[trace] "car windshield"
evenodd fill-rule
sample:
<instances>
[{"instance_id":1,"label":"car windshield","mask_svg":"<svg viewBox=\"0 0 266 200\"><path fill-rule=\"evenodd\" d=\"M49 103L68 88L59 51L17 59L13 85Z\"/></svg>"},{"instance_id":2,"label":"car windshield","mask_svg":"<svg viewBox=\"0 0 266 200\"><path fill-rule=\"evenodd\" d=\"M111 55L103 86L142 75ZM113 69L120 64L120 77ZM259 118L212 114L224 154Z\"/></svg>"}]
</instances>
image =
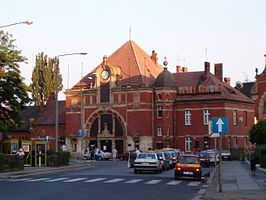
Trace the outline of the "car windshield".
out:
<instances>
[{"instance_id":1,"label":"car windshield","mask_svg":"<svg viewBox=\"0 0 266 200\"><path fill-rule=\"evenodd\" d=\"M180 156L179 162L183 164L198 164L199 162L197 158L192 156L182 156L181 158Z\"/></svg>"},{"instance_id":2,"label":"car windshield","mask_svg":"<svg viewBox=\"0 0 266 200\"><path fill-rule=\"evenodd\" d=\"M156 157L154 153L153 154L149 153L147 154L139 154L137 158L140 159L146 159L144 158L151 159L156 159Z\"/></svg>"}]
</instances>

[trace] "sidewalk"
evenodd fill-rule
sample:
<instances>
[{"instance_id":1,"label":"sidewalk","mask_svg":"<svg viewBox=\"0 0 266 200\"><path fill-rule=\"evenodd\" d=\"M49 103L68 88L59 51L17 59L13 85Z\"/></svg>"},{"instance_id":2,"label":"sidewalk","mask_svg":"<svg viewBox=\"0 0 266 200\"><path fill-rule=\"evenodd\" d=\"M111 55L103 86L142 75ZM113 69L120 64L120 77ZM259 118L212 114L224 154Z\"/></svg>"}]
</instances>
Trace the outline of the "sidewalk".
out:
<instances>
[{"instance_id":1,"label":"sidewalk","mask_svg":"<svg viewBox=\"0 0 266 200\"><path fill-rule=\"evenodd\" d=\"M219 192L218 177L218 166L214 173L210 184L208 184L208 187L204 195L200 199L216 200L220 199L227 200L237 200L241 199L254 200L261 200L266 198L266 188L262 188L258 185L254 179L257 176L252 176L248 167L248 170L241 161L223 161L223 183L222 192ZM257 167L257 174L259 169L261 174L260 178L264 178L265 175L265 182L266 180L266 170L259 167Z\"/></svg>"},{"instance_id":2,"label":"sidewalk","mask_svg":"<svg viewBox=\"0 0 266 200\"><path fill-rule=\"evenodd\" d=\"M0 173L0 180L3 179L21 178L23 177L34 176L42 174L48 174L57 173L57 172L74 170L84 168L91 166L89 161L83 160L70 160L69 165L65 166L55 167L24 167L24 170L18 171L4 172Z\"/></svg>"}]
</instances>

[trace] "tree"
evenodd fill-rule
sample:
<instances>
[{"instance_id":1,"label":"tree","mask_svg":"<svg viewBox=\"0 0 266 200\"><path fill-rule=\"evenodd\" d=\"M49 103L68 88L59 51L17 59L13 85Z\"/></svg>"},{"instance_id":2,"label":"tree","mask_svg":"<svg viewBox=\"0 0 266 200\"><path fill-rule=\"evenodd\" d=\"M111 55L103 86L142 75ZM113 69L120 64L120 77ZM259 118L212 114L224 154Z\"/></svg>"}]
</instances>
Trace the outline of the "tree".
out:
<instances>
[{"instance_id":1,"label":"tree","mask_svg":"<svg viewBox=\"0 0 266 200\"><path fill-rule=\"evenodd\" d=\"M266 144L266 120L262 120L263 121L259 121L257 124L253 125L253 126L250 132L250 141L253 143L255 143L259 145L264 144Z\"/></svg>"},{"instance_id":2,"label":"tree","mask_svg":"<svg viewBox=\"0 0 266 200\"><path fill-rule=\"evenodd\" d=\"M30 102L30 99L28 95L28 87L24 84L24 80L21 75L19 68L20 63L26 62L26 58L21 55L21 51L15 49L17 47L13 44L15 40L13 39L11 34L5 33L2 31L0 31L0 131L5 133L9 130L17 127L21 125L21 120L18 114L25 108L26 104Z\"/></svg>"},{"instance_id":3,"label":"tree","mask_svg":"<svg viewBox=\"0 0 266 200\"><path fill-rule=\"evenodd\" d=\"M32 73L32 84L30 85L32 94L33 101L34 101L36 106L45 105L51 93L56 93L56 81L55 70L57 70L58 74L58 91L61 91L63 87L62 82L62 77L59 71L59 60L57 57L53 58L49 58L42 52L43 53L39 53L36 57L35 65L34 69Z\"/></svg>"}]
</instances>

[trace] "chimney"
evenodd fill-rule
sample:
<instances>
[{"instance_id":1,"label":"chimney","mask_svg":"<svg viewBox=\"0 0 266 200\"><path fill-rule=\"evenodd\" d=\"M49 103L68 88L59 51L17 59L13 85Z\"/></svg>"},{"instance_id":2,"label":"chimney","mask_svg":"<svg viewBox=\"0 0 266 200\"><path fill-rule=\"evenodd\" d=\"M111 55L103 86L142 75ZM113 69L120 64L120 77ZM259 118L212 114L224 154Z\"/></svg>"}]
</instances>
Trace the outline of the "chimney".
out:
<instances>
[{"instance_id":1,"label":"chimney","mask_svg":"<svg viewBox=\"0 0 266 200\"><path fill-rule=\"evenodd\" d=\"M184 73L187 72L188 72L188 68L187 67L183 67L182 70Z\"/></svg>"},{"instance_id":2,"label":"chimney","mask_svg":"<svg viewBox=\"0 0 266 200\"><path fill-rule=\"evenodd\" d=\"M152 52L151 59L156 65L157 63L158 57L157 53L153 50Z\"/></svg>"},{"instance_id":3,"label":"chimney","mask_svg":"<svg viewBox=\"0 0 266 200\"><path fill-rule=\"evenodd\" d=\"M215 64L215 76L221 81L223 81L223 66L222 65L224 64L220 63L217 63L219 64Z\"/></svg>"},{"instance_id":4,"label":"chimney","mask_svg":"<svg viewBox=\"0 0 266 200\"><path fill-rule=\"evenodd\" d=\"M177 65L176 68L176 73L181 73L182 71L182 70L181 66Z\"/></svg>"},{"instance_id":5,"label":"chimney","mask_svg":"<svg viewBox=\"0 0 266 200\"><path fill-rule=\"evenodd\" d=\"M229 85L230 85L230 77L224 77L224 82Z\"/></svg>"},{"instance_id":6,"label":"chimney","mask_svg":"<svg viewBox=\"0 0 266 200\"><path fill-rule=\"evenodd\" d=\"M206 74L210 73L210 63L208 62L204 62L205 72Z\"/></svg>"}]
</instances>

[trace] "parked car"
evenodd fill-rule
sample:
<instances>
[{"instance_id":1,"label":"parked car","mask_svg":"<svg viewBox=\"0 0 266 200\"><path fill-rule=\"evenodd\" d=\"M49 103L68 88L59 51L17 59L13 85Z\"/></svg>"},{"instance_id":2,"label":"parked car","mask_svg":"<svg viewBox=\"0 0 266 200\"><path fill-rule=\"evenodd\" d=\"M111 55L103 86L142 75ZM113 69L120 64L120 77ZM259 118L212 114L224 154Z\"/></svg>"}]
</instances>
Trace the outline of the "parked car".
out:
<instances>
[{"instance_id":1,"label":"parked car","mask_svg":"<svg viewBox=\"0 0 266 200\"><path fill-rule=\"evenodd\" d=\"M158 157L156 153L139 153L134 163L134 173L136 173L144 171L153 171L157 173L161 173L162 171L162 165L163 165L160 158Z\"/></svg>"},{"instance_id":2,"label":"parked car","mask_svg":"<svg viewBox=\"0 0 266 200\"><path fill-rule=\"evenodd\" d=\"M87 160L91 159L91 153L89 152L87 152L83 154L83 159L86 160Z\"/></svg>"},{"instance_id":3,"label":"parked car","mask_svg":"<svg viewBox=\"0 0 266 200\"><path fill-rule=\"evenodd\" d=\"M184 155L180 155L178 159L175 167L175 171L174 176L175 180L177 180L182 177L191 177L201 180L202 172L202 166L201 164L198 156L189 154L182 154Z\"/></svg>"},{"instance_id":4,"label":"parked car","mask_svg":"<svg viewBox=\"0 0 266 200\"><path fill-rule=\"evenodd\" d=\"M112 158L112 153L110 152L105 152L101 150L98 150L98 160L108 160Z\"/></svg>"},{"instance_id":5,"label":"parked car","mask_svg":"<svg viewBox=\"0 0 266 200\"><path fill-rule=\"evenodd\" d=\"M208 166L206 167L210 166L210 158L209 154L205 151L199 151L201 152L196 152L195 155L197 155L199 158L202 165L203 166Z\"/></svg>"},{"instance_id":6,"label":"parked car","mask_svg":"<svg viewBox=\"0 0 266 200\"><path fill-rule=\"evenodd\" d=\"M231 158L231 154L230 150L222 150L221 155L223 160L224 159L230 160Z\"/></svg>"},{"instance_id":7,"label":"parked car","mask_svg":"<svg viewBox=\"0 0 266 200\"><path fill-rule=\"evenodd\" d=\"M162 161L162 167L163 171L170 169L170 163L168 159L166 157L164 152L157 152L157 156L160 158L158 159Z\"/></svg>"}]
</instances>

